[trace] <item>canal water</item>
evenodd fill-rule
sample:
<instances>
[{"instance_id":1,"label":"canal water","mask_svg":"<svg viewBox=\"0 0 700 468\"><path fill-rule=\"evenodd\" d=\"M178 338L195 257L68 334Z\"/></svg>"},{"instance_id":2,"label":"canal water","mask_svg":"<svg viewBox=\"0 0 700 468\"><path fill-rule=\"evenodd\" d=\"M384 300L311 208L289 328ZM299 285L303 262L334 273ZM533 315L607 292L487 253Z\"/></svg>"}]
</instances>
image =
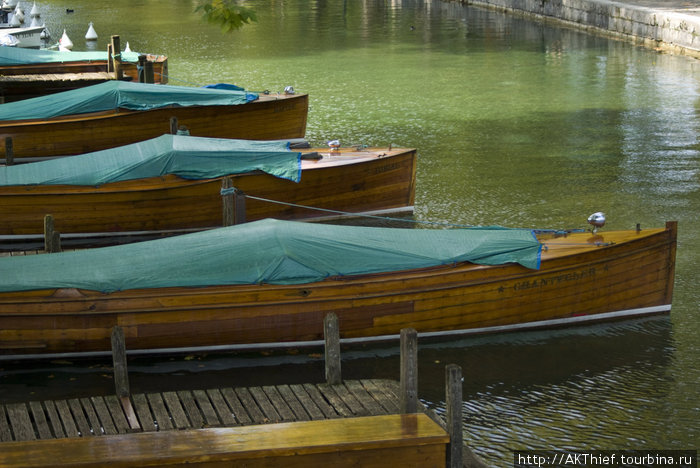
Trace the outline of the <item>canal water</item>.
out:
<instances>
[{"instance_id":1,"label":"canal water","mask_svg":"<svg viewBox=\"0 0 700 468\"><path fill-rule=\"evenodd\" d=\"M320 0L314 1L250 0L259 22L227 35L197 19L191 0L134 0L127 2L97 2L89 0L55 0L36 3L56 42L65 28L76 50L105 49L111 34L117 34L136 51L168 55L171 84L198 85L220 82L234 83L255 91L282 91L286 85L311 96L307 138L316 145L337 138L344 144L411 146L419 149L415 214L418 220L475 225L550 228L585 228L587 215L602 210L609 218L605 229L662 226L666 220L679 220L677 271L672 314L665 316L561 330L528 332L419 343L419 395L431 407L444 412L444 365L461 364L464 375L464 428L469 445L491 466L508 466L516 449L697 449L700 441L700 294L697 281L700 265L700 61L664 54L627 43L477 8L429 0ZM302 349L284 353L199 355L137 358L130 361L132 391L322 380L321 351ZM112 383L108 360L26 363L0 362L0 399L10 401L112 392ZM345 349L343 368L345 378L399 378L397 343ZM100 38L91 44L82 39L91 21Z\"/></svg>"}]
</instances>

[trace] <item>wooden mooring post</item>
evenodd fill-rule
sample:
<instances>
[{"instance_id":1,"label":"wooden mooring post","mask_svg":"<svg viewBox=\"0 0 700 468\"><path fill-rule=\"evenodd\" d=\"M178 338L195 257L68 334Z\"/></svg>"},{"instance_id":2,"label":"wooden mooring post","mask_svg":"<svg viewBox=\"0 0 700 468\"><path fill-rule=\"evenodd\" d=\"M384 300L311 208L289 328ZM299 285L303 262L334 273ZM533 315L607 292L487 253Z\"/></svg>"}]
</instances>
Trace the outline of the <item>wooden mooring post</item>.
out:
<instances>
[{"instance_id":1,"label":"wooden mooring post","mask_svg":"<svg viewBox=\"0 0 700 468\"><path fill-rule=\"evenodd\" d=\"M418 386L417 365L417 331L411 328L401 329L400 340L400 408L402 413L416 413L418 409L418 403L417 390Z\"/></svg>"},{"instance_id":2,"label":"wooden mooring post","mask_svg":"<svg viewBox=\"0 0 700 468\"><path fill-rule=\"evenodd\" d=\"M61 251L61 246L60 233L54 229L54 221L52 215L48 214L44 216L44 249L46 253L55 253Z\"/></svg>"},{"instance_id":3,"label":"wooden mooring post","mask_svg":"<svg viewBox=\"0 0 700 468\"><path fill-rule=\"evenodd\" d=\"M120 35L112 35L110 43L108 47L108 72L113 72L115 79L119 80L123 78L123 72L121 66L121 58ZM111 67L109 66L111 63Z\"/></svg>"},{"instance_id":4,"label":"wooden mooring post","mask_svg":"<svg viewBox=\"0 0 700 468\"><path fill-rule=\"evenodd\" d=\"M327 383L331 385L336 385L341 383L341 366L340 345L339 326L337 314L331 312L324 317L325 360L325 375Z\"/></svg>"},{"instance_id":5,"label":"wooden mooring post","mask_svg":"<svg viewBox=\"0 0 700 468\"><path fill-rule=\"evenodd\" d=\"M222 195L223 217L223 226L228 226L245 223L246 221L246 206L245 193L235 188L230 194L230 189L233 189L233 182L231 177L225 177L222 181L221 191L227 190L227 193Z\"/></svg>"},{"instance_id":6,"label":"wooden mooring post","mask_svg":"<svg viewBox=\"0 0 700 468\"><path fill-rule=\"evenodd\" d=\"M14 164L14 159L13 142L12 137L6 137L5 140L5 162L6 166L10 166Z\"/></svg>"},{"instance_id":7,"label":"wooden mooring post","mask_svg":"<svg viewBox=\"0 0 700 468\"><path fill-rule=\"evenodd\" d=\"M151 84L155 83L154 71L154 67L153 62L147 60L147 56L142 54L138 58L138 81L141 83L147 83Z\"/></svg>"},{"instance_id":8,"label":"wooden mooring post","mask_svg":"<svg viewBox=\"0 0 700 468\"><path fill-rule=\"evenodd\" d=\"M450 442L446 455L447 461L446 466L449 468L462 468L463 464L462 450L463 444L462 421L462 374L461 367L455 364L448 364L445 369L446 401L446 422L447 430L450 436Z\"/></svg>"},{"instance_id":9,"label":"wooden mooring post","mask_svg":"<svg viewBox=\"0 0 700 468\"><path fill-rule=\"evenodd\" d=\"M128 397L130 394L128 374L126 358L126 349L124 332L122 328L118 326L112 327L111 338L112 355L113 363L115 388L117 397Z\"/></svg>"}]
</instances>

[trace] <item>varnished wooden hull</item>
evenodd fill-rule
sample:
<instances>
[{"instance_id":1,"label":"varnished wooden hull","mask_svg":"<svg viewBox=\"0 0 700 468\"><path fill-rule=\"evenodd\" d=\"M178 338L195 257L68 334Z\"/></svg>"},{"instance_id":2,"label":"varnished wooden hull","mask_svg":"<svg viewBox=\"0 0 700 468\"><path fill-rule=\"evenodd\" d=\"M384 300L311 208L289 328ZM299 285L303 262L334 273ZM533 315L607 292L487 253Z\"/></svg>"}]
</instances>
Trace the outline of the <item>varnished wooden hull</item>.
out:
<instances>
[{"instance_id":1,"label":"varnished wooden hull","mask_svg":"<svg viewBox=\"0 0 700 468\"><path fill-rule=\"evenodd\" d=\"M16 65L0 67L0 97L3 102L12 102L98 84L114 78L113 74L107 73L107 61L96 61L74 62ZM168 83L168 68L167 57L148 55L149 60L153 63L155 84L164 84ZM126 80L139 82L137 64L129 62L122 62L120 67Z\"/></svg>"},{"instance_id":2,"label":"varnished wooden hull","mask_svg":"<svg viewBox=\"0 0 700 468\"><path fill-rule=\"evenodd\" d=\"M14 65L0 66L0 75L9 76L39 74L73 74L95 72L107 72L108 68L107 60L95 60L91 61L63 62ZM148 60L153 63L154 73L156 81L163 84L167 83L168 66L167 57L160 55L147 55ZM124 75L134 81L138 81L138 77L137 64L130 62L120 62L120 67Z\"/></svg>"},{"instance_id":3,"label":"varnished wooden hull","mask_svg":"<svg viewBox=\"0 0 700 468\"><path fill-rule=\"evenodd\" d=\"M229 345L277 344L321 340L323 316L332 311L339 316L341 339L368 339L397 334L402 328L413 327L421 334L460 332L489 332L524 327L560 325L579 321L602 320L669 311L673 287L676 243L676 222L669 222L665 229L607 232L593 238L590 233L572 234L564 238L546 239L541 268L533 271L517 265L483 266L468 264L328 280L304 285L257 285L135 290L104 294L92 291L54 290L0 294L0 353L23 354L104 351L110 348L110 329L118 324L124 329L128 349L145 349Z\"/></svg>"},{"instance_id":4,"label":"varnished wooden hull","mask_svg":"<svg viewBox=\"0 0 700 468\"><path fill-rule=\"evenodd\" d=\"M42 234L45 214L53 215L55 229L63 234L198 229L222 226L223 202L220 194L222 179L188 180L173 175L107 184L99 187L58 185L10 186L0 187L0 235ZM302 161L302 175L299 183L261 173L250 173L231 176L235 187L252 196L301 205L351 212L361 212L409 207L413 205L416 158L415 149L368 149L360 150L344 149L331 155L326 151L323 159L316 161ZM326 212L248 199L246 203L246 219L250 221L263 218L296 219L324 216Z\"/></svg>"},{"instance_id":5,"label":"varnished wooden hull","mask_svg":"<svg viewBox=\"0 0 700 468\"><path fill-rule=\"evenodd\" d=\"M304 138L308 108L308 95L303 94L293 95L275 95L260 95L260 99L244 104L229 106L206 106L172 107L142 111L122 110L64 117L46 120L0 121L0 141L4 142L7 137L12 137L14 157L16 161L28 162L38 158L80 154L124 145L156 137L170 132L171 117L177 118L178 124L188 127L191 136L267 140ZM6 150L5 145L0 145L0 158L5 158Z\"/></svg>"}]
</instances>

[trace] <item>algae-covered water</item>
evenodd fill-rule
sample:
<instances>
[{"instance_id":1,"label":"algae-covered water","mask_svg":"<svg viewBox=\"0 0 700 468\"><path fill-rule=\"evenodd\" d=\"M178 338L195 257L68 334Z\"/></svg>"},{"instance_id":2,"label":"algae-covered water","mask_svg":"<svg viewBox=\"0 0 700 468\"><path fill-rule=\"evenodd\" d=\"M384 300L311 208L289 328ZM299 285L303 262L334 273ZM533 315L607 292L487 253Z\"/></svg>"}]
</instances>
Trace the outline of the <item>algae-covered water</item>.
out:
<instances>
[{"instance_id":1,"label":"algae-covered water","mask_svg":"<svg viewBox=\"0 0 700 468\"><path fill-rule=\"evenodd\" d=\"M509 466L513 449L695 449L700 441L700 340L698 274L700 270L700 62L573 30L554 27L490 11L437 1L311 1L253 0L245 3L256 10L259 21L227 36L198 19L189 0L106 2L56 0L36 3L57 41L65 28L77 49L106 49L110 34L119 34L132 50L169 55L170 84L197 85L228 81L253 90L281 90L288 85L311 96L307 139L316 145L337 138L344 144L411 146L419 149L415 218L461 224L553 228L583 228L588 214L605 211L609 229L660 226L667 220L679 220L679 241L673 310L670 316L554 331L526 332L420 344L419 394L431 407L444 411L444 365L455 362L463 367L465 435L473 449L492 466ZM196 356L134 359L130 364L133 392L170 388L291 382L324 379L319 353L300 349L297 354ZM0 398L6 401L112 392L109 361L0 364ZM398 348L393 345L355 347L345 351L344 377L399 377ZM100 38L90 46L82 39L91 20Z\"/></svg>"}]
</instances>

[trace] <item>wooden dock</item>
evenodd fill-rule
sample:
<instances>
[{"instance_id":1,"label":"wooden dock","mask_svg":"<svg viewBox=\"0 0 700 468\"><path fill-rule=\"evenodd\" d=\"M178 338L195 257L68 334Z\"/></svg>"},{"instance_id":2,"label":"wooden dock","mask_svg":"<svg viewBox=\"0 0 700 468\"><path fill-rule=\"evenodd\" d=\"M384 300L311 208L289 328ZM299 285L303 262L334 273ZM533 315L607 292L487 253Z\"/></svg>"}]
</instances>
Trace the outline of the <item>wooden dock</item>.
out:
<instances>
[{"instance_id":1,"label":"wooden dock","mask_svg":"<svg viewBox=\"0 0 700 468\"><path fill-rule=\"evenodd\" d=\"M55 466L105 466L105 459L115 459L111 466L325 466L331 463L336 466L387 466L444 467L450 437L435 415L429 417L426 413L399 414L398 382L384 380L351 380L336 385L322 384L305 384L148 393L119 398L114 395L0 405L0 466L48 467Z\"/></svg>"},{"instance_id":2,"label":"wooden dock","mask_svg":"<svg viewBox=\"0 0 700 468\"><path fill-rule=\"evenodd\" d=\"M329 313L324 320L325 340L326 382L299 384L217 388L189 391L170 391L132 394L129 388L124 335L120 327L113 328L112 347L116 393L112 395L6 404L0 404L0 467L59 467L142 466L261 467L280 466L305 468L309 466L418 467L482 468L486 466L463 443L461 387L461 369L455 365L446 366L446 421L421 404L417 396L417 332L411 328L401 331L401 380L342 380L337 316Z\"/></svg>"},{"instance_id":3,"label":"wooden dock","mask_svg":"<svg viewBox=\"0 0 700 468\"><path fill-rule=\"evenodd\" d=\"M352 380L337 385L319 384L280 385L243 388L218 388L203 390L142 393L120 398L115 395L31 402L0 405L0 442L24 441L78 437L92 437L143 432L243 426L264 424L399 414L398 382L386 380Z\"/></svg>"}]
</instances>

